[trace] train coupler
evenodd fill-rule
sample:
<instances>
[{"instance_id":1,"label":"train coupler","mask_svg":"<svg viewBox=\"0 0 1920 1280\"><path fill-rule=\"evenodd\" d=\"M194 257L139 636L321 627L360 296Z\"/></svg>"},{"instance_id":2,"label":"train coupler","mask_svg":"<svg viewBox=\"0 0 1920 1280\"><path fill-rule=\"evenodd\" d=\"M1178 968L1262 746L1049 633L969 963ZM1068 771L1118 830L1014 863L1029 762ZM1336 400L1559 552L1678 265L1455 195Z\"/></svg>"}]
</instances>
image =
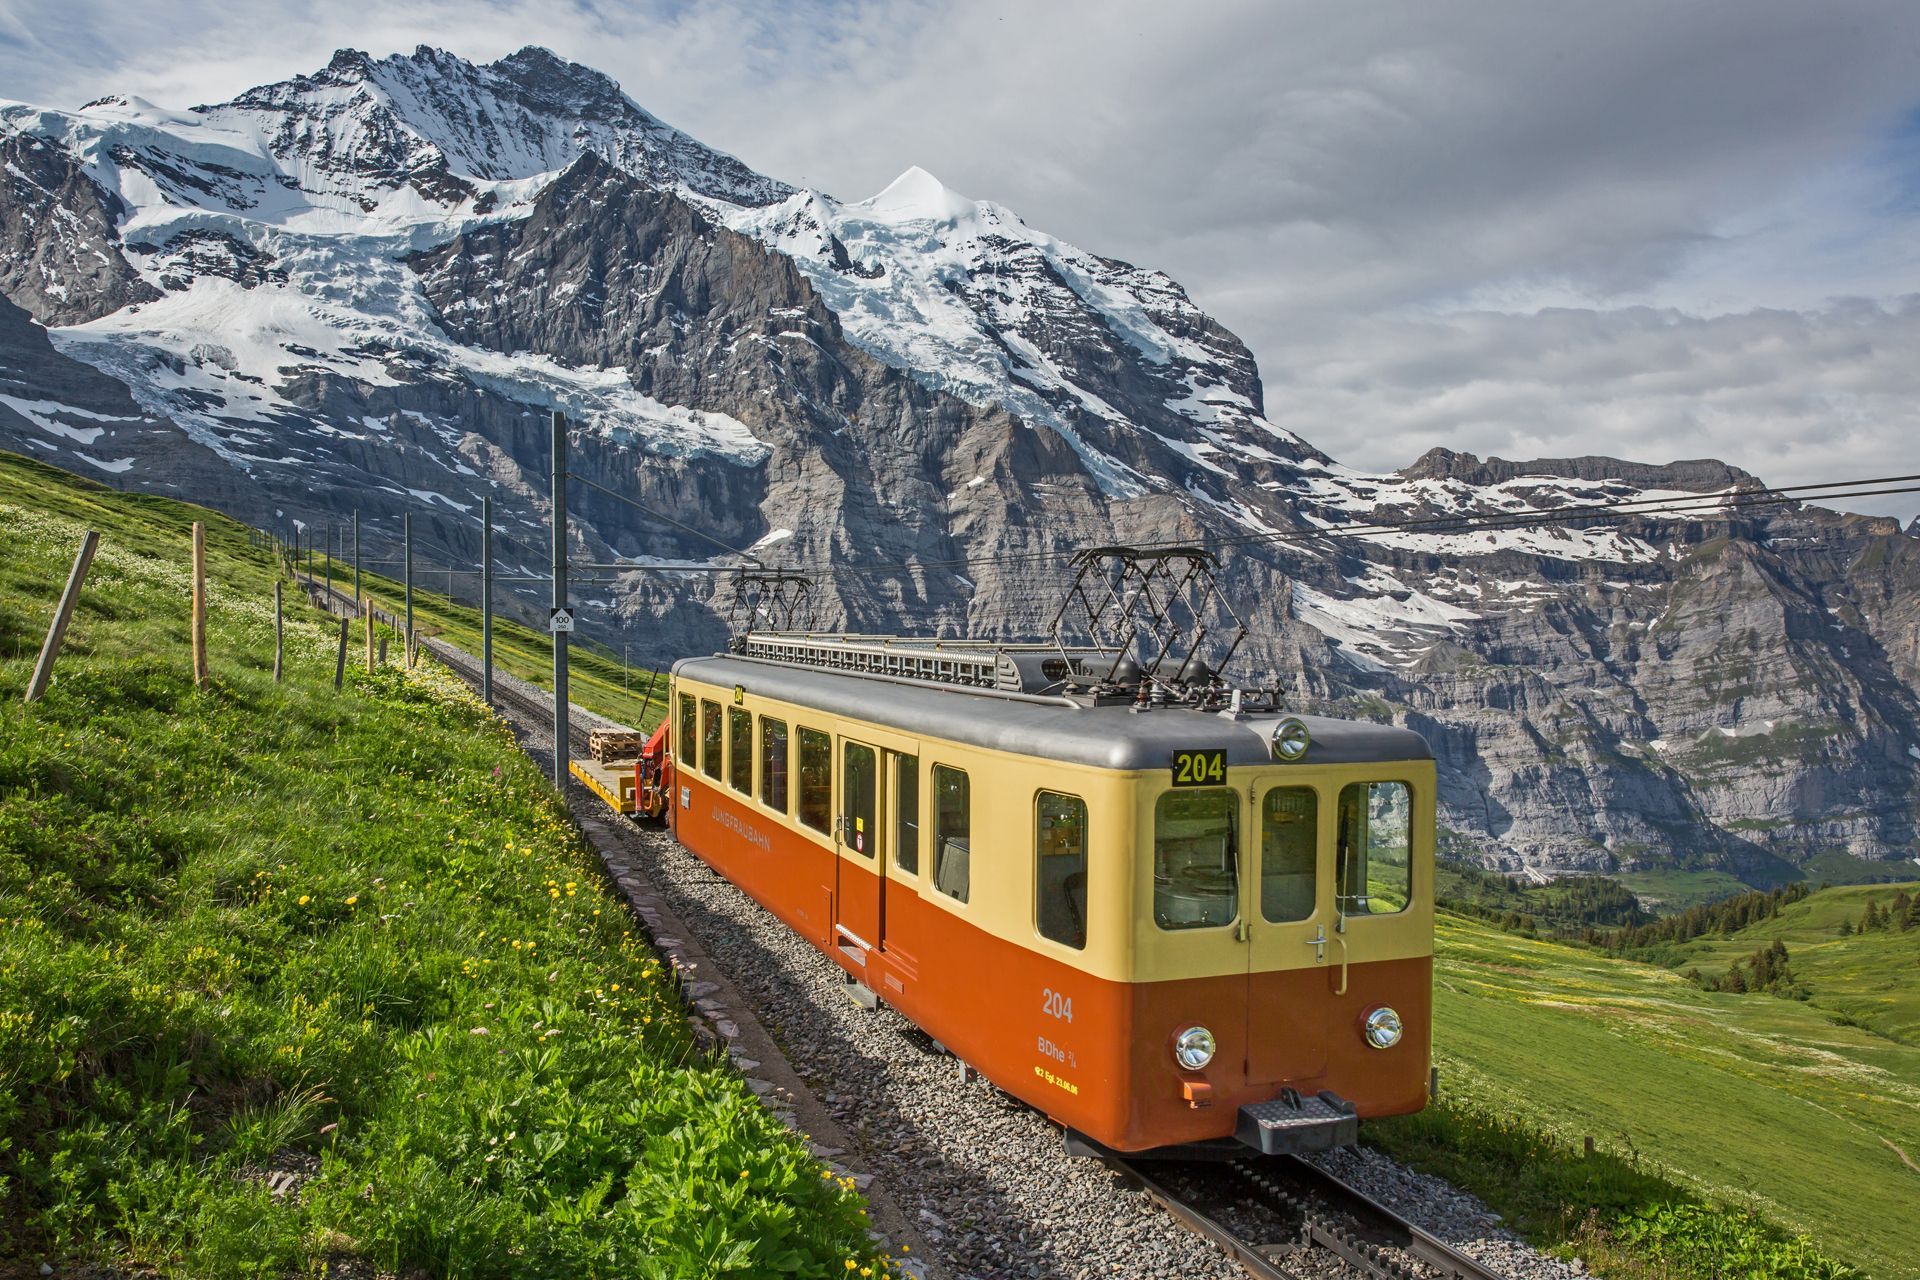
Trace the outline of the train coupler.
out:
<instances>
[{"instance_id":1,"label":"train coupler","mask_svg":"<svg viewBox=\"0 0 1920 1280\"><path fill-rule=\"evenodd\" d=\"M1326 1150L1355 1143L1359 1134L1356 1107L1328 1090L1309 1096L1287 1087L1277 1099L1240 1106L1234 1135L1238 1141L1265 1154L1292 1154Z\"/></svg>"}]
</instances>

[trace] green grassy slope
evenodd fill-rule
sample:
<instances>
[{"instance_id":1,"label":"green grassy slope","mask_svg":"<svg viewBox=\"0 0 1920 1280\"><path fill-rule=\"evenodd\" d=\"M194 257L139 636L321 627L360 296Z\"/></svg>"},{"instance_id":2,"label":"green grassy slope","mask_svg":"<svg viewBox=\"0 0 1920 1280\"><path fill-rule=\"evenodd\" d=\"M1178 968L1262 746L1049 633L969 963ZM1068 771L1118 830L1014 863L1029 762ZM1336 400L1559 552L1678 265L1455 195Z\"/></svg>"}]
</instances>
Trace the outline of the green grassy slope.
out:
<instances>
[{"instance_id":1,"label":"green grassy slope","mask_svg":"<svg viewBox=\"0 0 1920 1280\"><path fill-rule=\"evenodd\" d=\"M652 729L664 718L667 677L634 665L623 672L620 654L576 636L569 645L569 701L622 723ZM494 655L496 668L550 690L552 682L552 649L550 636L497 615L494 620ZM483 618L478 610L416 585L414 592L415 628L422 634L442 638L478 657L482 649ZM404 585L378 574L362 572L362 591L374 597L383 611L401 612ZM335 586L342 587L343 579L336 561ZM351 588L350 570L343 584ZM651 680L652 697L645 696Z\"/></svg>"},{"instance_id":2,"label":"green grassy slope","mask_svg":"<svg viewBox=\"0 0 1920 1280\"><path fill-rule=\"evenodd\" d=\"M1870 900L1885 910L1897 890L1920 896L1920 881L1903 885L1858 885L1827 888L1782 909L1781 914L1724 937L1700 938L1673 948L1683 958L1678 968L1696 967L1707 976L1717 975L1736 959L1745 960L1757 948L1778 940L1786 946L1794 979L1808 989L1812 1005L1843 1015L1880 1034L1920 1048L1920 928L1841 935L1842 921L1857 927Z\"/></svg>"},{"instance_id":3,"label":"green grassy slope","mask_svg":"<svg viewBox=\"0 0 1920 1280\"><path fill-rule=\"evenodd\" d=\"M1435 1045L1444 1101L1509 1115L1572 1144L1592 1134L1602 1151L1637 1159L1716 1202L1751 1207L1792 1230L1810 1233L1825 1251L1888 1278L1920 1272L1920 1177L1894 1148L1920 1161L1920 1049L1843 1025L1807 1004L1767 996L1706 993L1673 972L1568 946L1508 935L1478 923L1444 915L1438 924ZM1375 1125L1381 1145L1415 1154L1419 1121Z\"/></svg>"},{"instance_id":4,"label":"green grassy slope","mask_svg":"<svg viewBox=\"0 0 1920 1280\"><path fill-rule=\"evenodd\" d=\"M335 694L331 638L316 613L290 609L287 683L270 680L272 559L232 523L209 515L212 688L196 692L187 676L187 527L198 512L163 500L119 495L0 454L0 1274L36 1274L40 1261L106 1264L106 1274L255 1275L672 1276L793 1271L824 1276L876 1265L858 1198L824 1171L727 1068L695 1050L669 977L641 945L557 803L503 726L444 672L359 671ZM83 525L105 535L48 697L28 708L20 696ZM272 1170L306 1175L298 1194L276 1198L266 1181Z\"/></svg>"}]
</instances>

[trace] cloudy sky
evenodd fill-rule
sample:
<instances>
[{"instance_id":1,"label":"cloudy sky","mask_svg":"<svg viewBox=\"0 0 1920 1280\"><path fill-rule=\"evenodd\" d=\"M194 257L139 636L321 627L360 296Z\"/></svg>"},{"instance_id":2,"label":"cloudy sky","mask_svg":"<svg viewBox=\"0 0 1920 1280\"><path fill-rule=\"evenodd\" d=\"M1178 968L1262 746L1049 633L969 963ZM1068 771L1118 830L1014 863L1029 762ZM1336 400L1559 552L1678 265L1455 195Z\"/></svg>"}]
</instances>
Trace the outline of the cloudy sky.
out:
<instances>
[{"instance_id":1,"label":"cloudy sky","mask_svg":"<svg viewBox=\"0 0 1920 1280\"><path fill-rule=\"evenodd\" d=\"M341 45L383 53L430 43L481 61L536 42L611 73L641 105L769 174L858 200L913 163L1082 247L1167 270L1254 349L1265 376L1269 416L1355 466L1397 468L1433 445L1513 458L1599 452L1652 461L1719 455L1779 484L1920 471L1920 3L1527 0L1523 3L1036 0L1022 4L839 0L779 4L497 0L256 0L244 7L201 0L0 0L0 95L64 107L116 90L183 107L319 66ZM1920 500L1907 496L1852 505L1912 516Z\"/></svg>"}]
</instances>

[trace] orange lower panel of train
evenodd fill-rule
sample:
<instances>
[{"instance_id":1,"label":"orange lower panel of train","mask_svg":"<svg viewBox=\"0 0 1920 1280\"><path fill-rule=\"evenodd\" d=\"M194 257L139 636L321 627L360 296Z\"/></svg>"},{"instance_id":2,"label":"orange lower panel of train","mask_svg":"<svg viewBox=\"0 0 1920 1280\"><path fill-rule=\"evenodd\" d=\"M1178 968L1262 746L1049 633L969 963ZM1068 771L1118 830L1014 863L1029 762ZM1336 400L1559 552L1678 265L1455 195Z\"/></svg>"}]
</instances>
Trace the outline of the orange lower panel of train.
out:
<instances>
[{"instance_id":1,"label":"orange lower panel of train","mask_svg":"<svg viewBox=\"0 0 1920 1280\"><path fill-rule=\"evenodd\" d=\"M671 815L680 841L898 1010L1001 1088L1115 1151L1137 1151L1234 1137L1238 1107L1269 1100L1289 1085L1303 1094L1336 1091L1366 1118L1415 1112L1427 1104L1431 992L1431 957L1337 966L1142 983L1106 981L977 929L956 913L759 815L703 776L679 768ZM1171 1053L1175 1035L1196 1023L1212 1030L1218 1045L1213 1062L1201 1073L1180 1070ZM1403 1016L1403 1042L1388 1052L1368 1047L1361 1027L1369 1011L1389 1004ZM844 931L849 917L877 936Z\"/></svg>"}]
</instances>

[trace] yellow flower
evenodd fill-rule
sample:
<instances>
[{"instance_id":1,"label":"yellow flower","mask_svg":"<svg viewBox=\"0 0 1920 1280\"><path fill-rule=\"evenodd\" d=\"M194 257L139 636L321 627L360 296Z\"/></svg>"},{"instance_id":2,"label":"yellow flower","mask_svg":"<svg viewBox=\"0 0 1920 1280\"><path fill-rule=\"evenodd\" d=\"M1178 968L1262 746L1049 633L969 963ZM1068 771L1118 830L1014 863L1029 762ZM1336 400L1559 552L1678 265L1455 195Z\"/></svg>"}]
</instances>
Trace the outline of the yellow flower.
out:
<instances>
[{"instance_id":1,"label":"yellow flower","mask_svg":"<svg viewBox=\"0 0 1920 1280\"><path fill-rule=\"evenodd\" d=\"M616 992L620 990L620 985L616 983L611 985L610 990Z\"/></svg>"},{"instance_id":2,"label":"yellow flower","mask_svg":"<svg viewBox=\"0 0 1920 1280\"><path fill-rule=\"evenodd\" d=\"M345 905L352 906L357 904L358 898L357 894L346 898L345 901Z\"/></svg>"},{"instance_id":3,"label":"yellow flower","mask_svg":"<svg viewBox=\"0 0 1920 1280\"><path fill-rule=\"evenodd\" d=\"M744 1181L748 1176L748 1171L743 1169L739 1173L739 1178Z\"/></svg>"},{"instance_id":4,"label":"yellow flower","mask_svg":"<svg viewBox=\"0 0 1920 1280\"><path fill-rule=\"evenodd\" d=\"M298 897L297 905L303 906L307 905L310 901L309 895L303 894Z\"/></svg>"}]
</instances>

